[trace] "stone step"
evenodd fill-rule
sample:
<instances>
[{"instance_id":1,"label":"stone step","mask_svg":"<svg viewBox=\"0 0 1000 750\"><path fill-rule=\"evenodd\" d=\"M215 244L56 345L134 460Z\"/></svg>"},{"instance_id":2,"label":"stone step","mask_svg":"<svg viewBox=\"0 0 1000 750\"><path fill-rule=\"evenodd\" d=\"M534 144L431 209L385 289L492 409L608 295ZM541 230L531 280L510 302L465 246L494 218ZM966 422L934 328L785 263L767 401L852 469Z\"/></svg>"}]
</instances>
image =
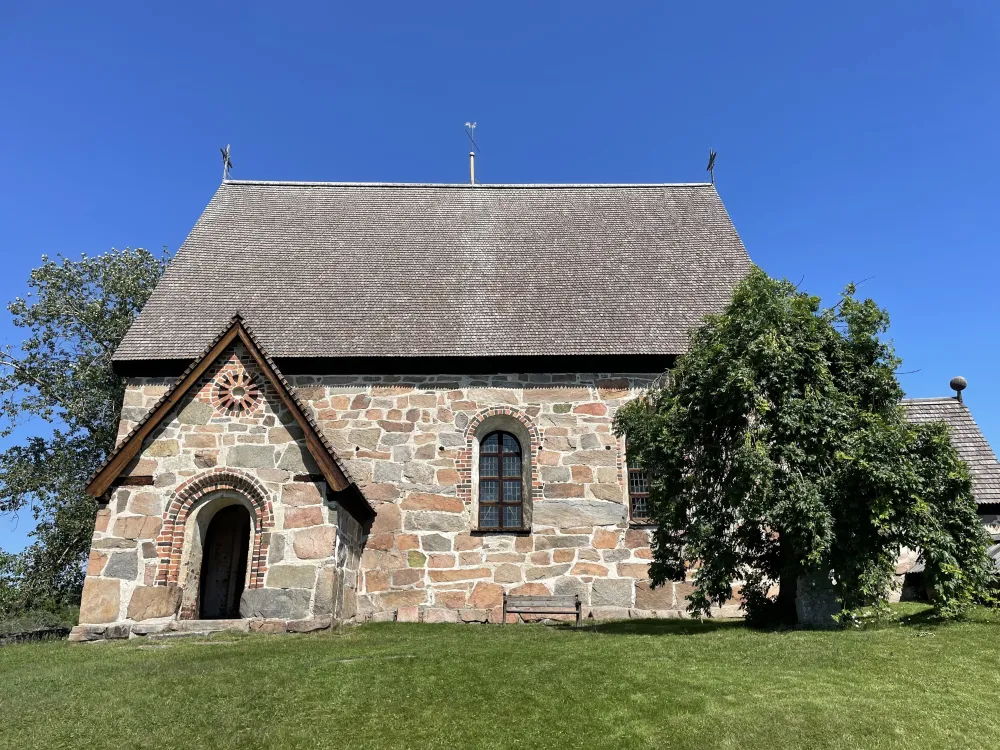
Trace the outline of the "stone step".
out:
<instances>
[{"instance_id":1,"label":"stone step","mask_svg":"<svg viewBox=\"0 0 1000 750\"><path fill-rule=\"evenodd\" d=\"M86 642L107 639L137 637L145 636L154 639L166 639L188 636L205 636L221 632L305 633L329 629L332 625L332 619L329 615L301 620L267 619L261 618L213 620L178 620L135 623L117 623L105 625L79 625L73 628L69 636L69 641Z\"/></svg>"},{"instance_id":2,"label":"stone step","mask_svg":"<svg viewBox=\"0 0 1000 750\"><path fill-rule=\"evenodd\" d=\"M220 631L207 631L188 630L186 631L172 631L157 633L151 633L146 637L151 640L167 640L181 638L205 637L209 636L214 632Z\"/></svg>"},{"instance_id":3,"label":"stone step","mask_svg":"<svg viewBox=\"0 0 1000 750\"><path fill-rule=\"evenodd\" d=\"M244 619L219 619L217 620L176 620L171 622L169 628L172 631L184 632L189 631L202 631L206 632L233 631L248 632L250 620Z\"/></svg>"}]
</instances>

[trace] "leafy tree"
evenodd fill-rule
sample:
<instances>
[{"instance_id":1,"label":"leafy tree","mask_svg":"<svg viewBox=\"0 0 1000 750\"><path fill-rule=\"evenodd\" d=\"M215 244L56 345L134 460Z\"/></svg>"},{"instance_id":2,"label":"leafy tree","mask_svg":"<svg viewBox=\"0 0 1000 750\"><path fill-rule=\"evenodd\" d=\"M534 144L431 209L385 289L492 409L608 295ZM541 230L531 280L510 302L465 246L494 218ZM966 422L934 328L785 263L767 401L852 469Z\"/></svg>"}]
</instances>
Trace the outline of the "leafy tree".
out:
<instances>
[{"instance_id":1,"label":"leafy tree","mask_svg":"<svg viewBox=\"0 0 1000 750\"><path fill-rule=\"evenodd\" d=\"M851 284L833 308L821 308L820 300L755 268L737 289L727 309L692 334L690 350L663 381L619 411L614 429L626 438L630 461L651 472L651 515L656 524L651 578L654 584L680 579L692 568L695 590L690 609L703 613L730 598L732 581L742 581L743 605L751 623L795 622L796 582L802 577L832 586L850 618L869 605L884 613L888 585L901 545L920 550L940 613L953 616L983 590L989 579L985 535L977 516L966 467L956 454L944 424L913 425L905 422L896 371L900 363L890 342L882 338L889 326L888 314L869 299L859 301Z\"/></svg>"},{"instance_id":2,"label":"leafy tree","mask_svg":"<svg viewBox=\"0 0 1000 750\"><path fill-rule=\"evenodd\" d=\"M0 513L13 514L28 508L37 522L33 543L19 555L0 553L0 616L35 608L60 606L78 601L97 504L83 491L89 477L115 443L125 383L112 370L111 356L163 272L167 260L142 249L124 249L78 260L42 258L42 265L32 271L28 282L31 292L7 305L15 326L26 330L26 338L19 348L8 346L0 351L0 435L8 437L27 428L37 433L0 453Z\"/></svg>"}]
</instances>

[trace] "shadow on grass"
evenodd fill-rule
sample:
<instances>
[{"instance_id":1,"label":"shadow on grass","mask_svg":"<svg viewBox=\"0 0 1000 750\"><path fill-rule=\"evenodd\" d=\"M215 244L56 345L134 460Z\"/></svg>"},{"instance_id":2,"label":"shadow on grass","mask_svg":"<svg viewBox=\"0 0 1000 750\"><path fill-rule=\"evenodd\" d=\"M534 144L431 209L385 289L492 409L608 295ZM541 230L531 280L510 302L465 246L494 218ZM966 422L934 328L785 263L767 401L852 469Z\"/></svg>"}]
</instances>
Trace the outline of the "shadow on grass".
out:
<instances>
[{"instance_id":1,"label":"shadow on grass","mask_svg":"<svg viewBox=\"0 0 1000 750\"><path fill-rule=\"evenodd\" d=\"M936 616L934 609L930 605L921 603L905 603L893 605L894 614L899 618L898 624L902 626L908 626L924 628L930 626L935 626L943 624L942 620Z\"/></svg>"},{"instance_id":2,"label":"shadow on grass","mask_svg":"<svg viewBox=\"0 0 1000 750\"><path fill-rule=\"evenodd\" d=\"M892 605L901 626L923 629L966 623L987 624L1000 625L1000 609L984 606L973 606L960 617L953 620L941 619L930 604L922 603L906 603Z\"/></svg>"},{"instance_id":3,"label":"shadow on grass","mask_svg":"<svg viewBox=\"0 0 1000 750\"><path fill-rule=\"evenodd\" d=\"M559 629L591 633L619 635L624 634L666 636L690 636L710 634L720 631L730 631L747 627L741 620L731 619L705 620L687 619L655 619L651 618L615 621L583 622L578 629L570 623L556 625Z\"/></svg>"},{"instance_id":4,"label":"shadow on grass","mask_svg":"<svg viewBox=\"0 0 1000 750\"><path fill-rule=\"evenodd\" d=\"M561 630L613 635L670 636L691 636L712 634L722 631L732 632L740 630L762 633L786 633L810 631L823 632L837 632L837 628L813 628L801 626L786 626L751 628L744 621L735 618L705 619L649 619L606 621L584 621L578 629L569 622L553 626ZM930 605L923 603L892 604L896 617L880 623L870 622L865 624L864 629L909 628L919 632L959 623L972 623L1000 625L1000 610L983 607L974 607L963 617L953 621L941 620Z\"/></svg>"}]
</instances>

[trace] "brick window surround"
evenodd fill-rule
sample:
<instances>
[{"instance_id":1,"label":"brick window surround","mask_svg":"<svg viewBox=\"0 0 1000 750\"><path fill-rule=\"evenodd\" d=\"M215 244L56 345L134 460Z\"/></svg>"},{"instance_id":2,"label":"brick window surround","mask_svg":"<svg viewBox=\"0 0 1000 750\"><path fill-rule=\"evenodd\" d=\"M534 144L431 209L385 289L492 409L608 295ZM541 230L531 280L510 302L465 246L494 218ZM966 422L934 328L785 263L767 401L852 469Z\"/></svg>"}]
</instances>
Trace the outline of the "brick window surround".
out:
<instances>
[{"instance_id":1,"label":"brick window surround","mask_svg":"<svg viewBox=\"0 0 1000 750\"><path fill-rule=\"evenodd\" d=\"M530 530L533 498L540 496L541 488L538 471L538 454L541 444L539 431L532 419L517 408L506 406L489 408L481 411L474 416L464 430L465 445L456 461L456 467L460 477L457 489L459 497L473 513L474 530L505 533ZM528 461L529 472L523 483L522 529L494 529L480 528L478 522L478 509L474 507L473 480L474 474L473 463L478 453L478 440L497 430L509 431L510 420L516 421L527 439L521 439L522 460Z\"/></svg>"}]
</instances>

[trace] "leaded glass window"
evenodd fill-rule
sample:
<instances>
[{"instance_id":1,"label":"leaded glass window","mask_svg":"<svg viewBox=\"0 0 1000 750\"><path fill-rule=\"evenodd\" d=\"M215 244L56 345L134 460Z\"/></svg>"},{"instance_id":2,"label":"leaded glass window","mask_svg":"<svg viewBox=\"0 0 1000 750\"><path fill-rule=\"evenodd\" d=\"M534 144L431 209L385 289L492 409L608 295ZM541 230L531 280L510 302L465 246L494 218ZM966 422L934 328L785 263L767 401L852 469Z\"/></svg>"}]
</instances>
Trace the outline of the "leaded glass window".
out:
<instances>
[{"instance_id":1,"label":"leaded glass window","mask_svg":"<svg viewBox=\"0 0 1000 750\"><path fill-rule=\"evenodd\" d=\"M523 528L523 503L522 452L520 443L512 434L498 431L488 435L480 443L479 468L479 525L481 529L518 530Z\"/></svg>"},{"instance_id":2,"label":"leaded glass window","mask_svg":"<svg viewBox=\"0 0 1000 750\"><path fill-rule=\"evenodd\" d=\"M630 469L628 471L628 484L630 507L630 518L632 522L644 523L649 521L649 478L647 472L641 469Z\"/></svg>"}]
</instances>

